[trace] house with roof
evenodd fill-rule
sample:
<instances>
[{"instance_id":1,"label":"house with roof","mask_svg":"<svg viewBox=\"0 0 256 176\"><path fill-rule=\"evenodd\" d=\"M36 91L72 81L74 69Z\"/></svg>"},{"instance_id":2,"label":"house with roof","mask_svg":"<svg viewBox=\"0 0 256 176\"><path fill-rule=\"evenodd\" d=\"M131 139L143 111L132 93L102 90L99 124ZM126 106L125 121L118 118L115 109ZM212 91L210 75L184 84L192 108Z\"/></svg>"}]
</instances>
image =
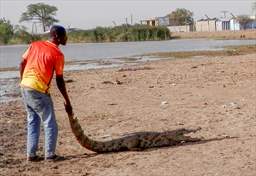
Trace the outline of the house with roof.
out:
<instances>
[{"instance_id":1,"label":"house with roof","mask_svg":"<svg viewBox=\"0 0 256 176\"><path fill-rule=\"evenodd\" d=\"M189 32L193 31L193 24L191 24L179 26L174 25L172 21L169 16L170 15L167 15L163 17L157 17L149 19L143 20L141 20L141 24L145 25L154 26L167 26L167 28L168 28L170 32Z\"/></svg>"},{"instance_id":2,"label":"house with roof","mask_svg":"<svg viewBox=\"0 0 256 176\"><path fill-rule=\"evenodd\" d=\"M232 31L236 31L241 30L241 26L239 22L236 18L232 18L231 20L230 18L230 30Z\"/></svg>"},{"instance_id":3,"label":"house with roof","mask_svg":"<svg viewBox=\"0 0 256 176\"><path fill-rule=\"evenodd\" d=\"M159 24L158 18L156 17L154 18L143 20L141 20L141 24L143 25L154 26L158 26Z\"/></svg>"},{"instance_id":4,"label":"house with roof","mask_svg":"<svg viewBox=\"0 0 256 176\"><path fill-rule=\"evenodd\" d=\"M158 22L159 26L169 26L170 24L170 19L168 15L167 16L161 17L157 17Z\"/></svg>"},{"instance_id":5,"label":"house with roof","mask_svg":"<svg viewBox=\"0 0 256 176\"><path fill-rule=\"evenodd\" d=\"M195 28L196 26L196 31L201 32L209 32L222 31L226 31L230 30L232 31L236 31L241 29L239 21L234 17L230 18L226 18L227 17L223 18L211 18L201 19L197 21L196 20Z\"/></svg>"},{"instance_id":6,"label":"house with roof","mask_svg":"<svg viewBox=\"0 0 256 176\"><path fill-rule=\"evenodd\" d=\"M141 20L141 24L145 25L154 26L168 26L170 25L170 21L168 16L163 16L165 17L156 17L144 20Z\"/></svg>"},{"instance_id":7,"label":"house with roof","mask_svg":"<svg viewBox=\"0 0 256 176\"><path fill-rule=\"evenodd\" d=\"M206 19L201 19L196 21L195 24L195 30L198 32L210 32L217 31L217 23L218 19L216 18L208 18Z\"/></svg>"},{"instance_id":8,"label":"house with roof","mask_svg":"<svg viewBox=\"0 0 256 176\"><path fill-rule=\"evenodd\" d=\"M218 18L210 18L206 15L205 14L206 18L203 18L196 21L192 24L189 24L180 26L176 26L174 22L171 20L169 15L168 15L161 17L155 17L150 19L144 20L141 21L141 24L152 26L167 26L170 32L190 32L194 31L201 32L207 32L224 31L228 31L228 30L232 31L236 31L241 30L242 27L236 17L231 13L229 14L231 15ZM255 19L245 25L245 29L256 29L256 21Z\"/></svg>"}]
</instances>

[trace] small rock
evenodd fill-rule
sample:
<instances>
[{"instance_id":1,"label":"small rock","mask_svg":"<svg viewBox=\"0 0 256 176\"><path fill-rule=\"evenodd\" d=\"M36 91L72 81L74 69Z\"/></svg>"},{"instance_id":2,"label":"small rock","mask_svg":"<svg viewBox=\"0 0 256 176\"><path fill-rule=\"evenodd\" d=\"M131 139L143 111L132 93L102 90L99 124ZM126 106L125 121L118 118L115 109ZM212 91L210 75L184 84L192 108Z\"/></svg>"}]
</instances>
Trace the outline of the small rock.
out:
<instances>
[{"instance_id":1,"label":"small rock","mask_svg":"<svg viewBox=\"0 0 256 176\"><path fill-rule=\"evenodd\" d=\"M169 103L167 101L163 101L162 103L161 101L161 106L166 105Z\"/></svg>"},{"instance_id":2,"label":"small rock","mask_svg":"<svg viewBox=\"0 0 256 176\"><path fill-rule=\"evenodd\" d=\"M69 79L64 82L69 83L71 83L75 81L71 79L70 79Z\"/></svg>"},{"instance_id":3,"label":"small rock","mask_svg":"<svg viewBox=\"0 0 256 176\"><path fill-rule=\"evenodd\" d=\"M53 166L52 169L58 169L58 166Z\"/></svg>"},{"instance_id":4,"label":"small rock","mask_svg":"<svg viewBox=\"0 0 256 176\"><path fill-rule=\"evenodd\" d=\"M103 81L102 84L115 84L111 81Z\"/></svg>"},{"instance_id":5,"label":"small rock","mask_svg":"<svg viewBox=\"0 0 256 176\"><path fill-rule=\"evenodd\" d=\"M116 84L120 85L124 83L122 82L117 79L116 80Z\"/></svg>"},{"instance_id":6,"label":"small rock","mask_svg":"<svg viewBox=\"0 0 256 176\"><path fill-rule=\"evenodd\" d=\"M114 106L112 105L117 105L117 103L110 103L107 105L111 105Z\"/></svg>"},{"instance_id":7,"label":"small rock","mask_svg":"<svg viewBox=\"0 0 256 176\"><path fill-rule=\"evenodd\" d=\"M195 66L191 67L191 69L199 68L197 67L199 66Z\"/></svg>"},{"instance_id":8,"label":"small rock","mask_svg":"<svg viewBox=\"0 0 256 176\"><path fill-rule=\"evenodd\" d=\"M241 109L241 107L235 102L231 102L229 103L221 106L224 108L228 108L237 109Z\"/></svg>"},{"instance_id":9,"label":"small rock","mask_svg":"<svg viewBox=\"0 0 256 176\"><path fill-rule=\"evenodd\" d=\"M237 109L241 109L239 105L237 103L233 102L231 102L230 105L232 108Z\"/></svg>"}]
</instances>

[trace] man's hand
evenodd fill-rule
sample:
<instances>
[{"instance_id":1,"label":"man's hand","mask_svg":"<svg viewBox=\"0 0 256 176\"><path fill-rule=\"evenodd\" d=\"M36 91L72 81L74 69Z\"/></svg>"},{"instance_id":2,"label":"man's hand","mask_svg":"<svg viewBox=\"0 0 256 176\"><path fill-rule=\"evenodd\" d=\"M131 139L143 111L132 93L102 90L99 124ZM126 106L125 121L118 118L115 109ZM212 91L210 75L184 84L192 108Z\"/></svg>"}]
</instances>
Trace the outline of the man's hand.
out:
<instances>
[{"instance_id":1,"label":"man's hand","mask_svg":"<svg viewBox=\"0 0 256 176\"><path fill-rule=\"evenodd\" d=\"M64 103L65 109L68 115L68 116L72 116L73 115L73 111L72 107L70 103Z\"/></svg>"}]
</instances>

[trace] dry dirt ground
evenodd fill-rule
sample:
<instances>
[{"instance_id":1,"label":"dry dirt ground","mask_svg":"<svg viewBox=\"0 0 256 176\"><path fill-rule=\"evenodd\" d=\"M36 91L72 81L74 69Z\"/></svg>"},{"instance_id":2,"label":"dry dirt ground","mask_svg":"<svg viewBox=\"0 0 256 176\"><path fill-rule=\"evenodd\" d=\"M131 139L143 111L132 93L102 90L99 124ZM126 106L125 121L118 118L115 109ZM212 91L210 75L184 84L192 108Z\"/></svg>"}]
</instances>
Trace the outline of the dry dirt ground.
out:
<instances>
[{"instance_id":1,"label":"dry dirt ground","mask_svg":"<svg viewBox=\"0 0 256 176\"><path fill-rule=\"evenodd\" d=\"M256 39L256 31L255 29L253 30L248 30L232 31L228 31L210 32L178 32L172 33L172 37L177 38L188 38L186 39L193 38L202 38L219 39Z\"/></svg>"},{"instance_id":2,"label":"dry dirt ground","mask_svg":"<svg viewBox=\"0 0 256 176\"><path fill-rule=\"evenodd\" d=\"M81 147L74 138L69 125L67 116L64 111L63 100L55 85L52 86L52 96L54 100L59 128L59 134L57 152L65 157L65 161L55 162L45 162L27 163L25 159L26 127L25 129L26 120L22 102L16 101L1 104L0 109L0 175L6 176L11 175L58 175L127 176L252 176L256 176L256 54L239 56L222 56L212 57L200 56L183 59L173 59L150 62L125 69L119 70L119 68L91 70L66 73L67 86L74 107L74 111L85 131L90 136L99 140L115 138L124 134L141 131L164 131L182 128L194 128L201 127L200 131L192 135L208 139L228 136L233 138L202 143L196 143L172 147L156 148L138 152L124 152L105 154L96 154ZM43 132L42 130L39 155L43 155Z\"/></svg>"}]
</instances>

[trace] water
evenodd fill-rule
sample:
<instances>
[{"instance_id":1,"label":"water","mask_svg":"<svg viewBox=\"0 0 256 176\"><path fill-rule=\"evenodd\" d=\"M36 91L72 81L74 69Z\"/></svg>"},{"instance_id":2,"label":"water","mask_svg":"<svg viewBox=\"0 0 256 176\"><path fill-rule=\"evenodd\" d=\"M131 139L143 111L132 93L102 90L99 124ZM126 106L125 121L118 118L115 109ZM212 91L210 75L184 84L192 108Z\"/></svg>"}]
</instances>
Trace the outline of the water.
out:
<instances>
[{"instance_id":1,"label":"water","mask_svg":"<svg viewBox=\"0 0 256 176\"><path fill-rule=\"evenodd\" d=\"M65 66L65 71L74 70L80 70L100 68L118 67L123 65L134 64L150 60L159 59L157 58L152 58L145 56L138 56L144 54L158 52L192 51L207 50L221 50L224 46L249 45L256 45L256 40L218 40L196 39L189 39L187 40L154 41L138 42L128 42L106 43L92 43L70 44L66 46L61 46L61 49L65 55L66 61L75 61ZM19 72L17 71L0 71L0 102L4 102L19 99L20 95L18 86L19 78L18 80ZM0 46L0 69L13 67L17 69L20 62L22 53L27 49L27 45L14 45L10 46Z\"/></svg>"},{"instance_id":2,"label":"water","mask_svg":"<svg viewBox=\"0 0 256 176\"><path fill-rule=\"evenodd\" d=\"M180 40L158 41L132 42L103 43L90 43L72 44L68 44L65 46L61 46L61 49L63 52L67 61L82 60L98 60L114 58L130 57L136 55L140 55L148 53L156 52L179 51L185 51L208 50L212 50L221 49L225 46L236 45L249 45L256 44L255 40L219 40L197 39L187 39L185 40ZM27 45L15 45L11 46L0 46L0 68L13 67L18 67L19 61L20 63L22 53L27 49Z\"/></svg>"}]
</instances>

